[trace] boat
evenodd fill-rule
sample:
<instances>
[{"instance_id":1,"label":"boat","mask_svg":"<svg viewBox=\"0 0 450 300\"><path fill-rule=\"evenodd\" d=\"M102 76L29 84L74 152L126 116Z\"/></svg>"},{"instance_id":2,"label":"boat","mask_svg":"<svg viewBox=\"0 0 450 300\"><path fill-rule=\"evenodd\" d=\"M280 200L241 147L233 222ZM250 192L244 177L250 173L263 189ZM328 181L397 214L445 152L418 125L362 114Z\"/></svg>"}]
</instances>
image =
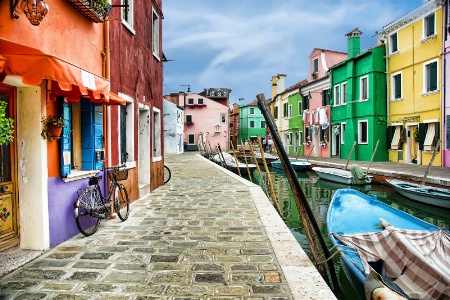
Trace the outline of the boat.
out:
<instances>
[{"instance_id":1,"label":"boat","mask_svg":"<svg viewBox=\"0 0 450 300\"><path fill-rule=\"evenodd\" d=\"M376 195L367 195L352 189L340 189L335 192L330 203L327 214L327 226L331 242L338 252L342 262L342 267L354 289L360 294L364 294L364 284L367 289L370 276L373 272L383 279L387 286L405 295L405 299L450 299L450 234L448 230L438 227L388 205L376 199Z\"/></svg>"},{"instance_id":2,"label":"boat","mask_svg":"<svg viewBox=\"0 0 450 300\"><path fill-rule=\"evenodd\" d=\"M256 171L256 165L254 164L249 163L247 164L240 162L236 165L236 162L233 156L228 153L222 151L222 155L218 154L214 155L212 160L217 163L222 165L231 171L238 174L248 174L248 170L251 174L255 169Z\"/></svg>"},{"instance_id":3,"label":"boat","mask_svg":"<svg viewBox=\"0 0 450 300\"><path fill-rule=\"evenodd\" d=\"M373 176L368 175L363 173L358 165L353 165L349 167L351 171L337 168L312 167L312 170L314 170L320 178L331 181L347 185L360 185L371 184Z\"/></svg>"},{"instance_id":4,"label":"boat","mask_svg":"<svg viewBox=\"0 0 450 300\"><path fill-rule=\"evenodd\" d=\"M310 167L311 164L306 160L300 159L289 159L289 161L295 171L300 171L305 170ZM283 165L279 159L278 159L270 163L273 168L280 169L284 169L283 166Z\"/></svg>"},{"instance_id":5,"label":"boat","mask_svg":"<svg viewBox=\"0 0 450 300\"><path fill-rule=\"evenodd\" d=\"M396 192L400 194L405 197L415 201L424 203L445 208L450 208L450 190L443 188L441 188L425 185L397 180L385 180L392 185Z\"/></svg>"},{"instance_id":6,"label":"boat","mask_svg":"<svg viewBox=\"0 0 450 300\"><path fill-rule=\"evenodd\" d=\"M268 153L264 153L264 160L265 160L267 164L269 164L279 159L278 156L276 156L272 154ZM263 162L262 155L260 153L256 153L255 156L258 164L263 164ZM251 159L253 159L252 157Z\"/></svg>"}]
</instances>

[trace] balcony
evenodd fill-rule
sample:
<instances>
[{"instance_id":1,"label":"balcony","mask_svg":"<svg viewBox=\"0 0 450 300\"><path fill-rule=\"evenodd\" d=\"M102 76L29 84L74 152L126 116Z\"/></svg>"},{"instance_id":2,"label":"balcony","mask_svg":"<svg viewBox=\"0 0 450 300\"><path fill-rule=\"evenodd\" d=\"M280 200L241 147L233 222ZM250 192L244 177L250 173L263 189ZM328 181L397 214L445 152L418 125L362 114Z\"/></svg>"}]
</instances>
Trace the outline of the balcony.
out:
<instances>
[{"instance_id":1,"label":"balcony","mask_svg":"<svg viewBox=\"0 0 450 300\"><path fill-rule=\"evenodd\" d=\"M107 21L111 9L111 5L104 0L66 0L69 4L77 10L82 15L87 19L92 22L97 23L102 23Z\"/></svg>"}]
</instances>

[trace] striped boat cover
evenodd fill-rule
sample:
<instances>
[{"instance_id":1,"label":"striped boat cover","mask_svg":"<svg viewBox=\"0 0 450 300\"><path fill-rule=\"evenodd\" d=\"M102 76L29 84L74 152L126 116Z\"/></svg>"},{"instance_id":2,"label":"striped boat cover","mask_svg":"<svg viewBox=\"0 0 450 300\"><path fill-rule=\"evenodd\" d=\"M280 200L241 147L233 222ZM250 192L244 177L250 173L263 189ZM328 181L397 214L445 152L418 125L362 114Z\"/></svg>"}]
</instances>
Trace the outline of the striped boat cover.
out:
<instances>
[{"instance_id":1,"label":"striped boat cover","mask_svg":"<svg viewBox=\"0 0 450 300\"><path fill-rule=\"evenodd\" d=\"M344 235L332 234L344 244L357 250L362 259L365 269L366 276L370 271L370 267L367 262L374 262L382 259L384 268L384 275L389 277L413 299L450 299L450 237L449 232L443 229L432 231L423 231L398 229L388 225L382 232Z\"/></svg>"}]
</instances>

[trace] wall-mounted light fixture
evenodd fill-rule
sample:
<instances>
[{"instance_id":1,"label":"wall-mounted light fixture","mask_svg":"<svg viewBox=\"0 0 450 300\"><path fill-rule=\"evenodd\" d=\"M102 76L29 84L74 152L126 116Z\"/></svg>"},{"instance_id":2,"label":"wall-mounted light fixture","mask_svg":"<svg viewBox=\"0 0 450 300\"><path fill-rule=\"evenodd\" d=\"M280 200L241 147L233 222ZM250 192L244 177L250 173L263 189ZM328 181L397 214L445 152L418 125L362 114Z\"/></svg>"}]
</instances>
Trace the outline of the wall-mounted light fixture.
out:
<instances>
[{"instance_id":1,"label":"wall-mounted light fixture","mask_svg":"<svg viewBox=\"0 0 450 300\"><path fill-rule=\"evenodd\" d=\"M47 4L42 0L22 0L20 7L31 24L35 26L38 26L42 20L47 14L49 10L49 8Z\"/></svg>"}]
</instances>

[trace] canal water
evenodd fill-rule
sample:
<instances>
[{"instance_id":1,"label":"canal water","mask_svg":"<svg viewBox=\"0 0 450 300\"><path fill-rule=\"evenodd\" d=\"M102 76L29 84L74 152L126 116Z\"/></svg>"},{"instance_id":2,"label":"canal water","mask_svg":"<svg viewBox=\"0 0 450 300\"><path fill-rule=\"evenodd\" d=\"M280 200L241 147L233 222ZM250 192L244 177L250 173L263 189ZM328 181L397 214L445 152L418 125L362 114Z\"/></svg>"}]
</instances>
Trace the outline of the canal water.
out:
<instances>
[{"instance_id":1,"label":"canal water","mask_svg":"<svg viewBox=\"0 0 450 300\"><path fill-rule=\"evenodd\" d=\"M435 225L450 229L450 211L446 209L436 207L423 204L409 200L398 194L392 187L375 184L364 186L353 186L353 188L369 195L375 194L379 200L392 206L424 220ZM332 247L328 235L326 219L329 204L335 191L340 188L350 188L348 186L320 179L316 173L311 170L296 172L300 184L304 192L325 240L330 249ZM269 170L278 202L282 213L282 217L296 239L311 259L313 261L309 247L292 192L284 171L272 168L269 168ZM340 262L337 254L334 260L335 267L338 276L341 292L337 299L344 300L365 299L364 295L359 295L353 290L344 273L340 268ZM252 182L262 186L260 176L256 170L252 175ZM265 172L261 173L270 195L270 189L267 183L267 176ZM265 168L261 166L262 170Z\"/></svg>"}]
</instances>

